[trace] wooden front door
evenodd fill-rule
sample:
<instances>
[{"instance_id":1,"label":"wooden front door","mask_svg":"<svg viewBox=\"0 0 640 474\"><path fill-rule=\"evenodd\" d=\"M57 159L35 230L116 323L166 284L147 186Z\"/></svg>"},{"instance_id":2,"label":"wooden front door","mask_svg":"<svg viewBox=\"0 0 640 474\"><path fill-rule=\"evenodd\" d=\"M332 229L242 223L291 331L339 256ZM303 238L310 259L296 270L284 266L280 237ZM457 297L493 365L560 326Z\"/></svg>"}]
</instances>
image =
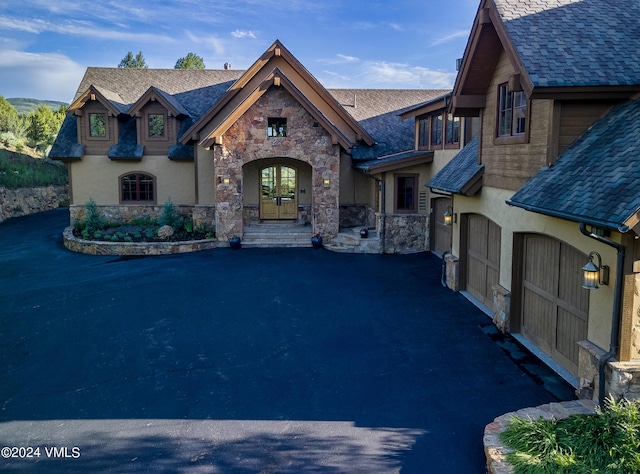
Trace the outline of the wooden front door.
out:
<instances>
[{"instance_id":1,"label":"wooden front door","mask_svg":"<svg viewBox=\"0 0 640 474\"><path fill-rule=\"evenodd\" d=\"M260 219L271 219L290 220L297 219L297 169L283 165L275 165L266 167L261 170L261 184Z\"/></svg>"},{"instance_id":2,"label":"wooden front door","mask_svg":"<svg viewBox=\"0 0 640 474\"><path fill-rule=\"evenodd\" d=\"M444 214L451 205L451 199L446 197L436 198L432 200L431 227L431 238L430 247L431 251L441 257L442 257L445 251L451 251L451 230L452 226L448 226L444 224Z\"/></svg>"},{"instance_id":3,"label":"wooden front door","mask_svg":"<svg viewBox=\"0 0 640 474\"><path fill-rule=\"evenodd\" d=\"M561 241L547 236L533 234L525 236L523 244L521 330L522 334L576 376L578 368L578 342L587 338L588 305L589 299L588 290L582 288L582 278L581 269L588 256Z\"/></svg>"},{"instance_id":4,"label":"wooden front door","mask_svg":"<svg viewBox=\"0 0 640 474\"><path fill-rule=\"evenodd\" d=\"M467 217L466 222L467 226L466 257L466 290L475 298L489 308L493 308L493 287L499 284L499 279L501 239L501 228L491 220L481 215L472 214Z\"/></svg>"}]
</instances>

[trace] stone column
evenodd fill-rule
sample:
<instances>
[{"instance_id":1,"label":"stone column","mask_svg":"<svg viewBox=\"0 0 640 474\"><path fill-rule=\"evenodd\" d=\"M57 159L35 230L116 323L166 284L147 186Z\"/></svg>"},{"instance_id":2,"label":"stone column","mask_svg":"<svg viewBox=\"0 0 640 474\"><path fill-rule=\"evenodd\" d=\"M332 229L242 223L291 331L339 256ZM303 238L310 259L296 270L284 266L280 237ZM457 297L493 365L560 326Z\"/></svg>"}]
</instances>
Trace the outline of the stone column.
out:
<instances>
[{"instance_id":1,"label":"stone column","mask_svg":"<svg viewBox=\"0 0 640 474\"><path fill-rule=\"evenodd\" d=\"M312 218L313 232L320 234L325 242L330 242L338 235L339 227L339 173L337 164L332 164L328 168L319 164L313 167L312 181L313 185L312 214ZM325 184L325 180L328 180L328 184Z\"/></svg>"},{"instance_id":2,"label":"stone column","mask_svg":"<svg viewBox=\"0 0 640 474\"><path fill-rule=\"evenodd\" d=\"M242 161L240 157L237 158L230 154L224 148L215 152L215 164L216 202L215 209L216 237L221 242L226 241L234 235L243 236L243 178Z\"/></svg>"},{"instance_id":3,"label":"stone column","mask_svg":"<svg viewBox=\"0 0 640 474\"><path fill-rule=\"evenodd\" d=\"M493 312L494 312L493 321L497 328L504 333L508 332L510 327L510 302L511 292L510 292L498 284L493 287L493 301L494 305Z\"/></svg>"}]
</instances>

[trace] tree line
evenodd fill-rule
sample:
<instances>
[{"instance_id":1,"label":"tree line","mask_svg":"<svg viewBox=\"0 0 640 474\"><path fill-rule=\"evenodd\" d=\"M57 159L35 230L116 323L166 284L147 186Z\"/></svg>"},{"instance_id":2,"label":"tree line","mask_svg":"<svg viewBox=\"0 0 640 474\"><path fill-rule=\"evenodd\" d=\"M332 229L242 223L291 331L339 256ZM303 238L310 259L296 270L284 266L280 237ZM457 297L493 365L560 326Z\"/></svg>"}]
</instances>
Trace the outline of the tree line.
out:
<instances>
[{"instance_id":1,"label":"tree line","mask_svg":"<svg viewBox=\"0 0 640 474\"><path fill-rule=\"evenodd\" d=\"M25 145L36 150L44 156L48 149L52 145L66 115L67 105L61 105L56 111L43 104L38 105L37 109L31 111L27 114L19 114L13 106L4 97L0 95L0 143L6 147L13 146L19 152L23 151Z\"/></svg>"},{"instance_id":2,"label":"tree line","mask_svg":"<svg viewBox=\"0 0 640 474\"><path fill-rule=\"evenodd\" d=\"M186 56L178 59L173 69L189 69L202 70L206 68L202 57L199 56L192 52L189 52ZM119 63L118 68L143 69L147 69L148 67L141 51L134 56L132 51L129 51Z\"/></svg>"}]
</instances>

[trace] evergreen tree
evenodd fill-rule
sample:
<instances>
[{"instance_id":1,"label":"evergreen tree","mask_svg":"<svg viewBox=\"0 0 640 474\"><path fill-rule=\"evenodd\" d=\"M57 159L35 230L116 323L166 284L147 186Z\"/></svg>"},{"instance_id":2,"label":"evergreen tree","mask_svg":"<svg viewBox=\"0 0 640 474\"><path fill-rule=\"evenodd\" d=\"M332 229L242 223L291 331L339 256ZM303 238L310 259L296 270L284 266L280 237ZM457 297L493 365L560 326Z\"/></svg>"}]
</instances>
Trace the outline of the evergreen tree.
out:
<instances>
[{"instance_id":1,"label":"evergreen tree","mask_svg":"<svg viewBox=\"0 0 640 474\"><path fill-rule=\"evenodd\" d=\"M205 69L203 58L191 52L189 52L186 57L181 58L175 63L174 69L190 69L201 70Z\"/></svg>"},{"instance_id":2,"label":"evergreen tree","mask_svg":"<svg viewBox=\"0 0 640 474\"><path fill-rule=\"evenodd\" d=\"M130 50L124 58L123 58L117 68L127 68L140 69L144 69L148 68L141 51L134 57L132 52Z\"/></svg>"}]
</instances>

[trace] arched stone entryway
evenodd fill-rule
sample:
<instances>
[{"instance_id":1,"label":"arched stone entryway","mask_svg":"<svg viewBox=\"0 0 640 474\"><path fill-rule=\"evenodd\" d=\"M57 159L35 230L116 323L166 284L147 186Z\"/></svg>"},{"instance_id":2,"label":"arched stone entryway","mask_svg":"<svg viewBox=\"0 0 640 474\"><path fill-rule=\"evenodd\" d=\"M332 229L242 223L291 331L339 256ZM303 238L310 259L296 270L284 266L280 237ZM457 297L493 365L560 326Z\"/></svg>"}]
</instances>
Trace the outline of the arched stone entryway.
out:
<instances>
[{"instance_id":1,"label":"arched stone entryway","mask_svg":"<svg viewBox=\"0 0 640 474\"><path fill-rule=\"evenodd\" d=\"M222 241L234 235L243 235L246 196L250 196L249 179L257 178L262 165L296 163L299 169L309 169L309 189L305 188L305 195L311 193L309 218L314 232L320 234L329 242L337 235L339 227L339 200L340 146L333 143L330 135L313 118L285 89L272 87L233 124L225 134L221 144L214 147L214 168L216 176L216 235ZM268 117L287 117L287 131L285 137L269 137L267 131Z\"/></svg>"}]
</instances>

